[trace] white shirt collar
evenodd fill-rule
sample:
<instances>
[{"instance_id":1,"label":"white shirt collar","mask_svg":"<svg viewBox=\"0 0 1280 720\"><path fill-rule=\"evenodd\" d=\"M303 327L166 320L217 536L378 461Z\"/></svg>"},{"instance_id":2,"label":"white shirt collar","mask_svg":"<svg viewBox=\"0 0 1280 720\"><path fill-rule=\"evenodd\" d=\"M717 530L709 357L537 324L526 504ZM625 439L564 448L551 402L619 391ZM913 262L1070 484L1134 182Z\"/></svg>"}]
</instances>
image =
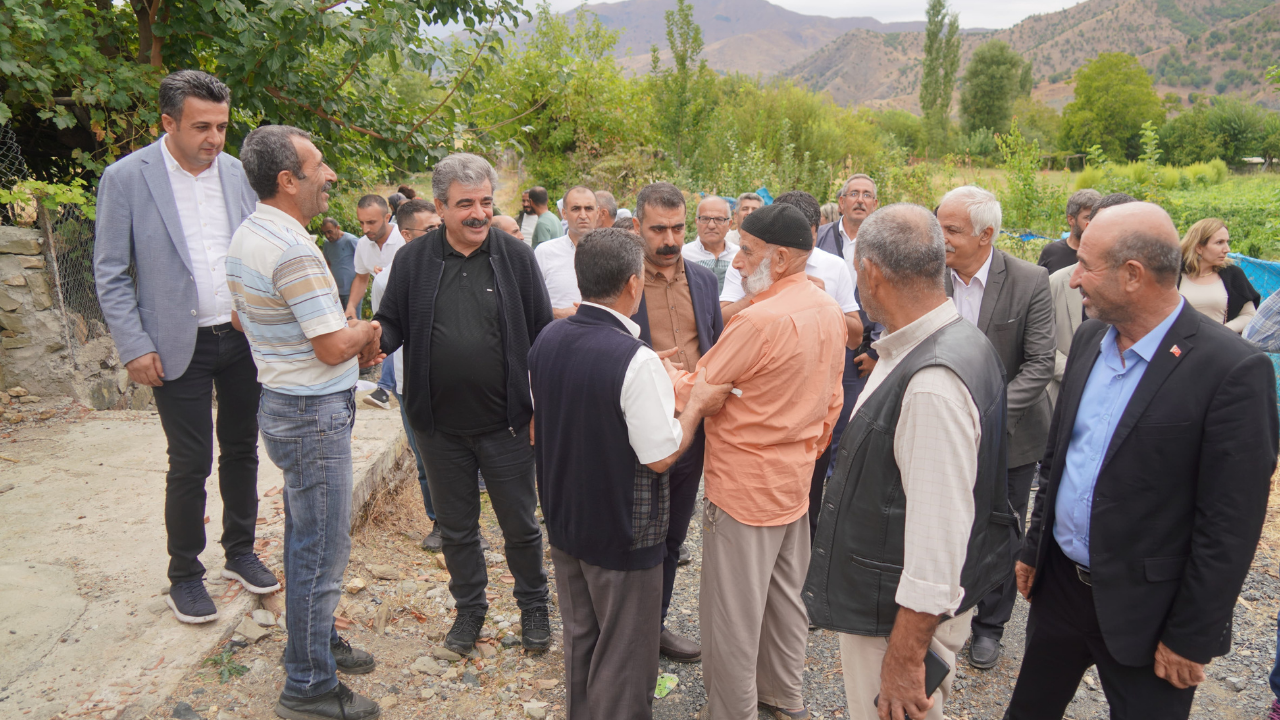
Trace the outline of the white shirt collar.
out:
<instances>
[{"instance_id":1,"label":"white shirt collar","mask_svg":"<svg viewBox=\"0 0 1280 720\"><path fill-rule=\"evenodd\" d=\"M258 202L256 206L254 214L271 221L282 225L287 228L303 236L310 236L303 225L299 223L297 219L285 212L275 207Z\"/></svg>"},{"instance_id":2,"label":"white shirt collar","mask_svg":"<svg viewBox=\"0 0 1280 720\"><path fill-rule=\"evenodd\" d=\"M978 280L981 288L985 289L990 269L995 252L995 248L991 247L987 258L978 271L970 280L968 284L964 283L954 269L951 269L954 281L959 284L967 288L972 287L974 279Z\"/></svg>"},{"instance_id":3,"label":"white shirt collar","mask_svg":"<svg viewBox=\"0 0 1280 720\"><path fill-rule=\"evenodd\" d=\"M603 305L591 302L583 301L580 305L595 307L607 311L621 321L626 328L634 337L639 338L641 327L629 318L625 316L613 309Z\"/></svg>"},{"instance_id":4,"label":"white shirt collar","mask_svg":"<svg viewBox=\"0 0 1280 720\"><path fill-rule=\"evenodd\" d=\"M843 222L843 216L837 222L838 229L840 235L846 243L852 243L856 242L856 236L852 238L848 235Z\"/></svg>"},{"instance_id":5,"label":"white shirt collar","mask_svg":"<svg viewBox=\"0 0 1280 720\"><path fill-rule=\"evenodd\" d=\"M736 244L730 242L726 233L724 241L724 250L718 255L712 257L717 260L737 251L738 247ZM694 241L700 250L708 256L712 256L710 252L703 243L700 236L697 236Z\"/></svg>"},{"instance_id":6,"label":"white shirt collar","mask_svg":"<svg viewBox=\"0 0 1280 720\"><path fill-rule=\"evenodd\" d=\"M179 172L185 174L190 177L203 177L218 178L218 159L216 155L214 160L207 169L201 172L199 176L193 175L184 169L171 154L167 147L167 134L161 136L160 144L166 168L170 173Z\"/></svg>"}]
</instances>

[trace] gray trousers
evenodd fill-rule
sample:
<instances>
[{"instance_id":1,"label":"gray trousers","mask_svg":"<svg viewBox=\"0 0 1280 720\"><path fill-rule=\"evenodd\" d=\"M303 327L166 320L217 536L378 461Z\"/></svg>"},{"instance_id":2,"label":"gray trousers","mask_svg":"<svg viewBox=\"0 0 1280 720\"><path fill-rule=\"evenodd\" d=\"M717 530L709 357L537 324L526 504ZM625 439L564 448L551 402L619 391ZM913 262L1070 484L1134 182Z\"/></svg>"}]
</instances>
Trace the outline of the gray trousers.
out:
<instances>
[{"instance_id":1,"label":"gray trousers","mask_svg":"<svg viewBox=\"0 0 1280 720\"><path fill-rule=\"evenodd\" d=\"M552 546L551 554L563 627L567 720L649 720L652 716L652 702L659 666L659 643L661 628L662 564L645 570L627 571L606 570L579 560Z\"/></svg>"}]
</instances>

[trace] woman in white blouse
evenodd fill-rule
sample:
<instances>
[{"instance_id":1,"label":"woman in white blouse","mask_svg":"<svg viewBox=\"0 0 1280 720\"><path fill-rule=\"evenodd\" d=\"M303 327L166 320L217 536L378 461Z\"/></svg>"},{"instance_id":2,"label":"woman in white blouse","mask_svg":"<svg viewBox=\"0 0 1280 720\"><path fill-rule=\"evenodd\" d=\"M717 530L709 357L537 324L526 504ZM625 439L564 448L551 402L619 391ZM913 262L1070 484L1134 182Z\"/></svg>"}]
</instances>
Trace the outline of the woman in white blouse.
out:
<instances>
[{"instance_id":1,"label":"woman in white blouse","mask_svg":"<svg viewBox=\"0 0 1280 720\"><path fill-rule=\"evenodd\" d=\"M1179 290L1189 304L1203 314L1240 334L1256 313L1261 296L1249 282L1243 271L1229 261L1229 232L1222 220L1208 217L1196 223L1188 230L1181 243L1183 258L1183 274L1179 281Z\"/></svg>"}]
</instances>

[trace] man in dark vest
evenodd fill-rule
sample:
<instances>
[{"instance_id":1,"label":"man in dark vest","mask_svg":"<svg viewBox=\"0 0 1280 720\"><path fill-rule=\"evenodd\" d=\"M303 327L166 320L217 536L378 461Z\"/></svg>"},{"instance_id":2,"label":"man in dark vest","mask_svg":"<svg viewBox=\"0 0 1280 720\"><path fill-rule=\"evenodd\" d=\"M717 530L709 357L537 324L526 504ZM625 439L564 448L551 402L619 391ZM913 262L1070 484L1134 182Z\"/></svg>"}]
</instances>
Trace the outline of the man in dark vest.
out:
<instances>
[{"instance_id":1,"label":"man in dark vest","mask_svg":"<svg viewBox=\"0 0 1280 720\"><path fill-rule=\"evenodd\" d=\"M643 293L639 307L631 318L640 328L640 338L656 351L670 356L673 363L682 369L693 371L698 361L719 339L724 324L718 300L719 286L715 272L693 262L686 262L682 253L685 243L685 200L679 189L666 181L644 187L637 196L634 226L643 241L644 254ZM671 517L666 539L667 554L663 561L662 629L660 643L661 655L674 662L697 662L702 658L700 645L667 629L665 625L674 586L677 564L689 561L683 546L696 501L704 464L705 432L699 423L689 450L670 471Z\"/></svg>"},{"instance_id":2,"label":"man in dark vest","mask_svg":"<svg viewBox=\"0 0 1280 720\"><path fill-rule=\"evenodd\" d=\"M940 687L941 698L926 697L922 661L930 648L952 667L969 634L974 605L1006 577L1016 532L1005 489L1005 392L1001 366L993 348L978 329L962 319L944 291L945 247L941 226L926 208L901 203L877 211L862 224L856 249L861 299L870 318L885 325L885 333L876 343L880 358L853 410L838 451L836 468L828 485L803 597L814 625L838 631L850 718L905 717L941 720L951 676Z\"/></svg>"},{"instance_id":3,"label":"man in dark vest","mask_svg":"<svg viewBox=\"0 0 1280 720\"><path fill-rule=\"evenodd\" d=\"M704 416L718 412L732 385L707 385L703 369L682 412L676 417L674 390L660 357L639 338L641 329L632 319L645 295L644 254L639 238L627 230L608 228L587 233L576 248L575 271L583 299L575 315L547 327L530 350L529 367L535 411L535 456L563 623L568 718L649 718L658 668L664 558L670 509L668 472L692 442Z\"/></svg>"}]
</instances>

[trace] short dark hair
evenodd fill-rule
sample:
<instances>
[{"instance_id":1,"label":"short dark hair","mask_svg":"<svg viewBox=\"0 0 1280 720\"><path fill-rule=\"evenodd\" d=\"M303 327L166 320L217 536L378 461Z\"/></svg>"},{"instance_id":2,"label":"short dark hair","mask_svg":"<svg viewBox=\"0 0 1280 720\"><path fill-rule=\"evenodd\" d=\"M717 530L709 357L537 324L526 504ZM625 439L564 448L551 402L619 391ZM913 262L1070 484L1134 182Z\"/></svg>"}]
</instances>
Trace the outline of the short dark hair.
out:
<instances>
[{"instance_id":1,"label":"short dark hair","mask_svg":"<svg viewBox=\"0 0 1280 720\"><path fill-rule=\"evenodd\" d=\"M774 200L774 204L790 205L800 210L812 227L818 227L821 223L821 207L816 198L807 192L799 190L793 190L779 196Z\"/></svg>"},{"instance_id":2,"label":"short dark hair","mask_svg":"<svg viewBox=\"0 0 1280 720\"><path fill-rule=\"evenodd\" d=\"M366 194L359 199L357 205L357 209L367 209L371 207L379 207L385 212L389 213L391 211L386 198L376 194Z\"/></svg>"},{"instance_id":3,"label":"short dark hair","mask_svg":"<svg viewBox=\"0 0 1280 720\"><path fill-rule=\"evenodd\" d=\"M406 185L402 184L397 187L397 192L405 196L406 199L410 200L417 199L417 192L412 188Z\"/></svg>"},{"instance_id":4,"label":"short dark hair","mask_svg":"<svg viewBox=\"0 0 1280 720\"><path fill-rule=\"evenodd\" d=\"M436 214L436 209L434 204L425 200L415 198L406 201L400 204L395 213L397 223L400 227L404 227L406 223L410 221L419 213L427 213Z\"/></svg>"},{"instance_id":5,"label":"short dark hair","mask_svg":"<svg viewBox=\"0 0 1280 720\"><path fill-rule=\"evenodd\" d=\"M536 206L544 206L548 205L548 192L544 187L536 186L528 190L529 199L532 204Z\"/></svg>"},{"instance_id":6,"label":"short dark hair","mask_svg":"<svg viewBox=\"0 0 1280 720\"><path fill-rule=\"evenodd\" d=\"M180 121L185 98L193 97L215 103L229 104L230 94L228 86L212 75L198 70L183 69L171 73L160 81L159 90L159 102L161 114L170 116L176 121Z\"/></svg>"},{"instance_id":7,"label":"short dark hair","mask_svg":"<svg viewBox=\"0 0 1280 720\"><path fill-rule=\"evenodd\" d=\"M248 133L241 147L240 160L248 182L260 200L274 199L279 190L278 176L280 172L289 171L300 180L305 178L300 160L292 138L297 137L310 140L310 134L298 128L286 125L264 125Z\"/></svg>"},{"instance_id":8,"label":"short dark hair","mask_svg":"<svg viewBox=\"0 0 1280 720\"><path fill-rule=\"evenodd\" d=\"M1083 210L1091 210L1098 202L1102 197L1099 192L1091 188L1087 188L1075 192L1068 199L1066 209L1066 214L1070 217L1077 217Z\"/></svg>"},{"instance_id":9,"label":"short dark hair","mask_svg":"<svg viewBox=\"0 0 1280 720\"><path fill-rule=\"evenodd\" d=\"M1097 215L1097 213L1106 208L1135 202L1139 201L1132 196L1121 192L1106 195L1096 202L1088 218L1091 222Z\"/></svg>"},{"instance_id":10,"label":"short dark hair","mask_svg":"<svg viewBox=\"0 0 1280 720\"><path fill-rule=\"evenodd\" d=\"M684 196L676 186L668 182L657 182L642 188L637 196L635 217L642 222L645 211L648 206L658 207L669 210L685 208Z\"/></svg>"},{"instance_id":11,"label":"short dark hair","mask_svg":"<svg viewBox=\"0 0 1280 720\"><path fill-rule=\"evenodd\" d=\"M574 258L574 264L577 281L583 300L607 305L616 301L631 276L642 277L644 252L642 240L636 233L616 228L602 228L591 231L579 241Z\"/></svg>"}]
</instances>

